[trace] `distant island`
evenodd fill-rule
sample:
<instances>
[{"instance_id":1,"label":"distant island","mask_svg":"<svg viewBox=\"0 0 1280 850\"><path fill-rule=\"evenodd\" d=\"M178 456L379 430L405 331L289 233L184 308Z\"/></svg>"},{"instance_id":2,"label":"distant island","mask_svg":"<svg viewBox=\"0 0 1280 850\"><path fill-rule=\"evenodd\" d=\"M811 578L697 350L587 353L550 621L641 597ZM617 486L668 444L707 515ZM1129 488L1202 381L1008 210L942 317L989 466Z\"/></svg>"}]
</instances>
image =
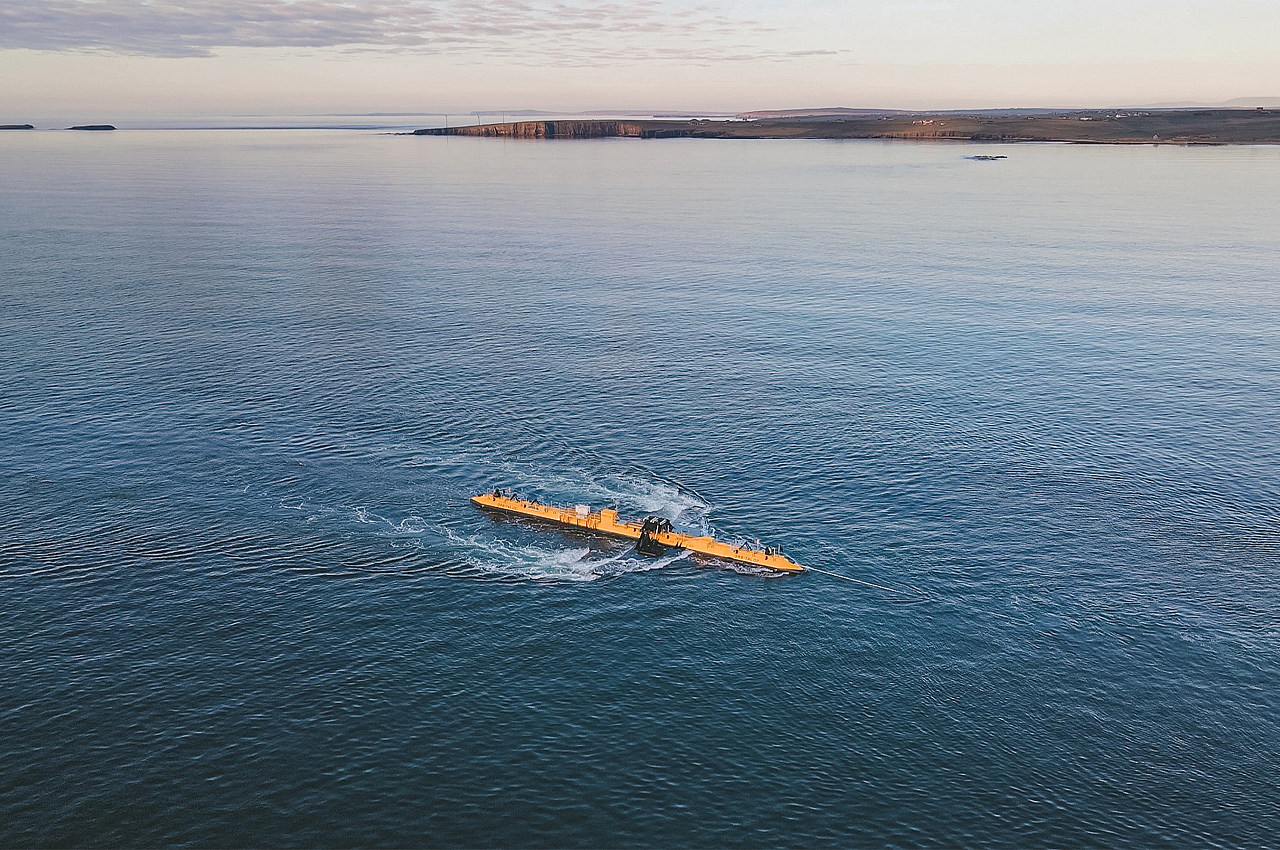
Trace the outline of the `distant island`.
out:
<instances>
[{"instance_id":1,"label":"distant island","mask_svg":"<svg viewBox=\"0 0 1280 850\"><path fill-rule=\"evenodd\" d=\"M81 125L69 127L68 130L94 131L112 131L117 129L115 126L107 124L93 124L91 125Z\"/></svg>"},{"instance_id":2,"label":"distant island","mask_svg":"<svg viewBox=\"0 0 1280 850\"><path fill-rule=\"evenodd\" d=\"M755 139L883 139L1017 142L1065 142L1087 144L1176 144L1185 145L1280 144L1280 109L1103 110L1056 112L989 111L916 113L845 110L813 110L800 117L758 117L769 113L745 113L741 120L544 120L420 129L405 135L502 137L538 139L573 139L610 137Z\"/></svg>"},{"instance_id":3,"label":"distant island","mask_svg":"<svg viewBox=\"0 0 1280 850\"><path fill-rule=\"evenodd\" d=\"M5 125L0 125L0 130L30 130L35 129L33 125L29 124L7 124Z\"/></svg>"}]
</instances>

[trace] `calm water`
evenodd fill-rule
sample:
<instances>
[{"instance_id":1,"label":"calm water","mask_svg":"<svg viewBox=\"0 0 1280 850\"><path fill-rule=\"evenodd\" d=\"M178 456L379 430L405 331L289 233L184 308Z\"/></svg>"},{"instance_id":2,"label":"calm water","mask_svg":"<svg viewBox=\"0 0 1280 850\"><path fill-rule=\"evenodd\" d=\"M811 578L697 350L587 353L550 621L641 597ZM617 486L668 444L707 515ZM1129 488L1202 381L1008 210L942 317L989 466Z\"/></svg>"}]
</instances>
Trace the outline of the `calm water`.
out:
<instances>
[{"instance_id":1,"label":"calm water","mask_svg":"<svg viewBox=\"0 0 1280 850\"><path fill-rule=\"evenodd\" d=\"M932 846L1250 846L1275 844L1280 804L1280 150L709 141L530 143L300 131L6 133L0 148L0 845ZM895 589L888 592L818 574L778 577L675 558L647 561L618 545L493 521L467 505L470 493L500 485L549 500L665 514L679 527L782 544L797 561ZM971 153L1007 153L1003 163L968 162Z\"/></svg>"}]
</instances>

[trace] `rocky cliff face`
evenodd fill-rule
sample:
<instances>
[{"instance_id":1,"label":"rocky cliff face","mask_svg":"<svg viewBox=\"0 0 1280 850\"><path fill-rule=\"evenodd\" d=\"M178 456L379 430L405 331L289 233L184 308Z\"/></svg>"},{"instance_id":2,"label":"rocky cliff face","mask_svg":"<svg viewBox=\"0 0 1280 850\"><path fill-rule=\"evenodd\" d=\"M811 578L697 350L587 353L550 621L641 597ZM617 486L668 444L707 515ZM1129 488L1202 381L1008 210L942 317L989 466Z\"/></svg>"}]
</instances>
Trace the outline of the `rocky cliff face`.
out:
<instances>
[{"instance_id":1,"label":"rocky cliff face","mask_svg":"<svg viewBox=\"0 0 1280 850\"><path fill-rule=\"evenodd\" d=\"M642 127L639 123L616 121L592 121L558 120L554 121L531 121L457 127L420 129L415 131L413 135L503 137L535 139L552 138L596 138L625 136L638 137L642 135Z\"/></svg>"},{"instance_id":2,"label":"rocky cliff face","mask_svg":"<svg viewBox=\"0 0 1280 850\"><path fill-rule=\"evenodd\" d=\"M414 135L451 136L482 136L539 139L576 139L624 136L654 139L673 138L794 139L894 139L1005 142L1040 141L1118 144L1280 144L1280 110L1234 110L1131 111L1097 110L1045 115L966 115L958 113L919 113L855 117L756 120L750 121L654 120L612 121L570 120L535 121L419 130Z\"/></svg>"}]
</instances>

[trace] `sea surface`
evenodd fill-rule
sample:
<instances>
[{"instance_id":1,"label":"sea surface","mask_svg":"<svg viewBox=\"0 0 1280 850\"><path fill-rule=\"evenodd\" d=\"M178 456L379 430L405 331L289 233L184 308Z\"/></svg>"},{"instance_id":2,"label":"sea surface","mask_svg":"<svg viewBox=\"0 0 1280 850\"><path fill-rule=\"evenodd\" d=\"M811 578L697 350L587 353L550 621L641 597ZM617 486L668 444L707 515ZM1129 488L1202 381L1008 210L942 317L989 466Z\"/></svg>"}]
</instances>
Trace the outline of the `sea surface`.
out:
<instances>
[{"instance_id":1,"label":"sea surface","mask_svg":"<svg viewBox=\"0 0 1280 850\"><path fill-rule=\"evenodd\" d=\"M1276 847L1280 816L1280 149L621 139L563 142L407 137L352 130L6 132L0 142L0 846L931 847ZM624 545L489 518L467 497L500 486L548 501L669 517L679 529L768 542L823 573L777 575L674 555L646 560Z\"/></svg>"}]
</instances>

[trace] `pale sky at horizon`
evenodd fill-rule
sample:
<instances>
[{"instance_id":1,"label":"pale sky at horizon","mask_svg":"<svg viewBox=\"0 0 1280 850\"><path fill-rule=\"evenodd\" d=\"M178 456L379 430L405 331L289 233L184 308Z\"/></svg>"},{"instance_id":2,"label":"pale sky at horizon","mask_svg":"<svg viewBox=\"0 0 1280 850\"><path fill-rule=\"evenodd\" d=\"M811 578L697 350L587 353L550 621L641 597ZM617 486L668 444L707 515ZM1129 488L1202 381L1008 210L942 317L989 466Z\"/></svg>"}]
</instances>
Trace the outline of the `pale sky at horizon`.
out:
<instances>
[{"instance_id":1,"label":"pale sky at horizon","mask_svg":"<svg viewBox=\"0 0 1280 850\"><path fill-rule=\"evenodd\" d=\"M927 108L1112 106L1280 97L1280 0L1075 0L803 0L719 2L572 0L218 0L212 3L159 0L4 0L0 7L0 124L73 113L107 121L110 116L463 111L528 108L569 111L617 109L726 111L821 106Z\"/></svg>"}]
</instances>

